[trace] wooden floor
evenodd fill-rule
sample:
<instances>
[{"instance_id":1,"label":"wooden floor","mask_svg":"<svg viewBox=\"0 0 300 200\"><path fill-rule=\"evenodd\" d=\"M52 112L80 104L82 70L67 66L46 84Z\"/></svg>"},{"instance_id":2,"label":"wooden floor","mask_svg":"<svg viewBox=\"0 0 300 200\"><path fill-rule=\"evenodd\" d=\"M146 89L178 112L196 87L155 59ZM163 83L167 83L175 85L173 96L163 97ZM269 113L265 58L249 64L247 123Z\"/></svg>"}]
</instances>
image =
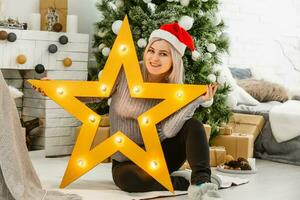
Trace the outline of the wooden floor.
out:
<instances>
[{"instance_id":1,"label":"wooden floor","mask_svg":"<svg viewBox=\"0 0 300 200\"><path fill-rule=\"evenodd\" d=\"M256 174L248 175L238 175L240 177L249 179L249 183L242 185L220 190L220 194L221 193L224 200L300 200L300 166L295 166L257 159L256 161L257 169L258 170ZM168 198L157 198L157 200L186 200L188 195L183 195L185 196L180 196ZM231 176L237 176L237 175L225 174L220 172L216 172L222 175Z\"/></svg>"}]
</instances>

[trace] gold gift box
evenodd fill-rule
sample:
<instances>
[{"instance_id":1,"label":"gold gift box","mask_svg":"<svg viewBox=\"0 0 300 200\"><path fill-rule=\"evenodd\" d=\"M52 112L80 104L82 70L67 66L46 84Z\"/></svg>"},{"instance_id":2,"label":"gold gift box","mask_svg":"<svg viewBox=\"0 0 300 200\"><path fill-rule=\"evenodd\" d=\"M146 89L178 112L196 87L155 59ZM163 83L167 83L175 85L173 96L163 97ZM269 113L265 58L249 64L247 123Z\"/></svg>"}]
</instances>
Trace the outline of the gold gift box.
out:
<instances>
[{"instance_id":1,"label":"gold gift box","mask_svg":"<svg viewBox=\"0 0 300 200\"><path fill-rule=\"evenodd\" d=\"M226 159L226 151L225 147L221 146L213 146L209 148L210 163L210 167L215 167L221 164L225 163ZM181 169L182 170L186 169L190 169L190 167L187 161L181 166L180 170Z\"/></svg>"},{"instance_id":2,"label":"gold gift box","mask_svg":"<svg viewBox=\"0 0 300 200\"><path fill-rule=\"evenodd\" d=\"M234 113L229 122L228 125L232 127L232 132L235 133L251 135L253 135L254 141L261 132L264 126L265 122L263 116L257 115L250 115L246 114Z\"/></svg>"},{"instance_id":3,"label":"gold gift box","mask_svg":"<svg viewBox=\"0 0 300 200\"><path fill-rule=\"evenodd\" d=\"M210 156L210 165L211 167L215 167L221 164L225 163L226 157L226 150L224 146L213 146L209 148Z\"/></svg>"},{"instance_id":4,"label":"gold gift box","mask_svg":"<svg viewBox=\"0 0 300 200\"><path fill-rule=\"evenodd\" d=\"M109 117L106 115L102 116L101 115L101 120L100 125L94 138L91 148L93 148L105 140L110 137ZM77 137L79 133L81 127L77 127L76 130L76 134L75 138L77 139ZM110 162L112 161L110 160L112 159L108 158L104 160L103 163Z\"/></svg>"},{"instance_id":5,"label":"gold gift box","mask_svg":"<svg viewBox=\"0 0 300 200\"><path fill-rule=\"evenodd\" d=\"M253 156L254 136L245 134L234 133L230 135L220 135L216 137L212 140L212 144L216 146L224 146L226 150L227 154L232 155L236 160L238 157L249 158L253 157Z\"/></svg>"}]
</instances>

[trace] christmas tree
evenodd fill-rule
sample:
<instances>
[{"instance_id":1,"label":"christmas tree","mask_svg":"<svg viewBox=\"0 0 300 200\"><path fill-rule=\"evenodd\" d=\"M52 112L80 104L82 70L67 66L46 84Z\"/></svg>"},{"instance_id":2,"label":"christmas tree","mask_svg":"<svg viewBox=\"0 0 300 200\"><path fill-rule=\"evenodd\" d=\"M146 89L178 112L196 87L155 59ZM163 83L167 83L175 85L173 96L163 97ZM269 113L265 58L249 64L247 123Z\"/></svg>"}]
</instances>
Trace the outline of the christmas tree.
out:
<instances>
[{"instance_id":1,"label":"christmas tree","mask_svg":"<svg viewBox=\"0 0 300 200\"><path fill-rule=\"evenodd\" d=\"M212 125L212 138L218 134L218 127L223 123L228 121L231 113L230 109L226 102L230 87L226 84L225 79L216 68L220 62L220 55L227 52L228 46L228 39L223 32L225 26L218 12L219 0L102 0L97 3L97 7L102 14L102 18L96 25L97 30L94 36L94 41L95 55L98 65L98 67L90 72L90 79L94 80L98 79L98 74L104 66L112 46L122 23L124 16L128 16L139 60L142 60L143 51L147 44L147 40L153 30L158 29L162 24L177 22L190 33L193 38L197 52L193 53L186 51L183 58L185 70L185 82L188 84L208 84L217 81L219 85L216 95L214 97L214 104L208 108L199 107L196 111L194 117L205 123ZM91 106L96 110L101 114L108 112L108 106L106 101L99 104Z\"/></svg>"}]
</instances>

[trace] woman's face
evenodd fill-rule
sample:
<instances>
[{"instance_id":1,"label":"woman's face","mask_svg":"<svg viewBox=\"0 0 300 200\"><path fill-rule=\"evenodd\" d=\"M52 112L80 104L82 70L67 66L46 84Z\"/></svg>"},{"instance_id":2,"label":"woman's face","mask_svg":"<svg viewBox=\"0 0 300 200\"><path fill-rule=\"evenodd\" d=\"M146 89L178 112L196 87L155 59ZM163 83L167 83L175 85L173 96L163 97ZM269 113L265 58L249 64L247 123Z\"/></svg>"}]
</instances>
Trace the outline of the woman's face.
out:
<instances>
[{"instance_id":1,"label":"woman's face","mask_svg":"<svg viewBox=\"0 0 300 200\"><path fill-rule=\"evenodd\" d=\"M148 50L145 54L145 58L144 56L146 66L148 73L149 73L153 75L161 75L165 74L171 69L172 65L172 59L171 55L170 44L167 42L163 40L159 40L152 43Z\"/></svg>"}]
</instances>

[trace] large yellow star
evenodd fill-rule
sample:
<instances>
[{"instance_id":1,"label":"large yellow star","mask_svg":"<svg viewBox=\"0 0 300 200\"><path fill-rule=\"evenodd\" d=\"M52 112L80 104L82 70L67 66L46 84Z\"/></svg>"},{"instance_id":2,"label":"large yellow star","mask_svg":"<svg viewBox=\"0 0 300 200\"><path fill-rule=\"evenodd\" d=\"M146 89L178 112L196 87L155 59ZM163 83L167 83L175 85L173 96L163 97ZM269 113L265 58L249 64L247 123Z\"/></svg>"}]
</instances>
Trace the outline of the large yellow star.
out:
<instances>
[{"instance_id":1,"label":"large yellow star","mask_svg":"<svg viewBox=\"0 0 300 200\"><path fill-rule=\"evenodd\" d=\"M108 58L99 81L69 81L53 80L49 81L29 80L32 85L42 90L48 96L58 104L83 123L71 156L60 187L64 188L96 166L108 157L118 151L125 155L170 191L173 192L173 188L156 128L156 124L186 105L201 95L206 91L206 86L202 85L169 84L165 83L148 83L143 81L127 17L126 16ZM143 140L145 147L145 151L130 139L123 133L119 131L114 134L103 142L91 150L91 146L101 119L102 118L75 97L109 97L119 72L123 65L131 97L138 98L165 99L164 100L137 118Z\"/></svg>"}]
</instances>

